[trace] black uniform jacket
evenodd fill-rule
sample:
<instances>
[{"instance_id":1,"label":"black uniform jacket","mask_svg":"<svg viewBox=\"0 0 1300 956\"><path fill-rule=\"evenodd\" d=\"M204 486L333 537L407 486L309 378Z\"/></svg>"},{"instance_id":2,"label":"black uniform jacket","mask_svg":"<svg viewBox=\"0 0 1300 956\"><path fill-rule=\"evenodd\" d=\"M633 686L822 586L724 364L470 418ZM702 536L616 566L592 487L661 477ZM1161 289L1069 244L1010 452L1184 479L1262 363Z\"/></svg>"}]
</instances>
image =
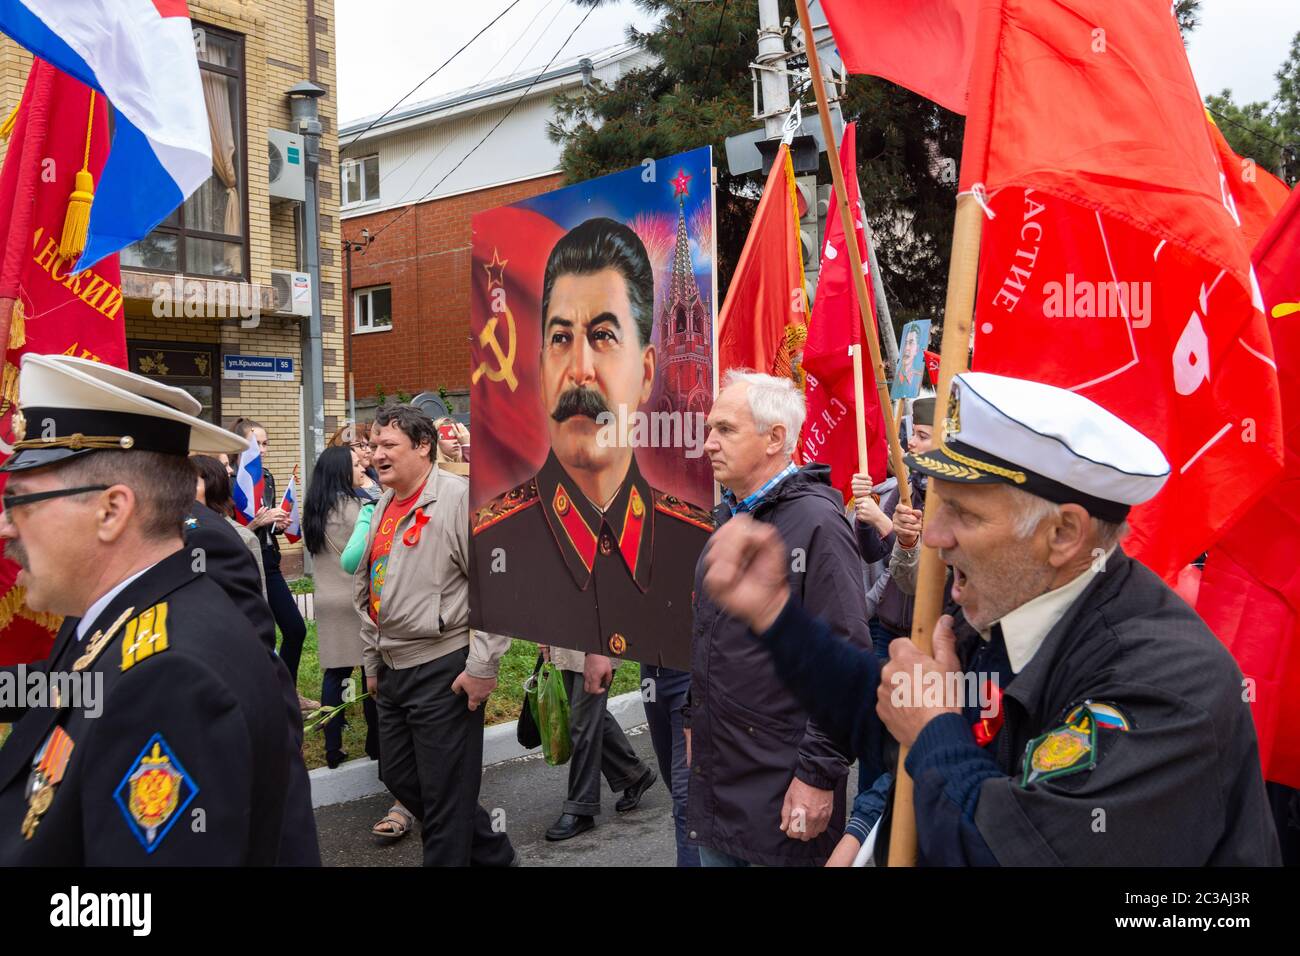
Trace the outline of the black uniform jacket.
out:
<instances>
[{"instance_id":1,"label":"black uniform jacket","mask_svg":"<svg viewBox=\"0 0 1300 956\"><path fill-rule=\"evenodd\" d=\"M80 642L74 637L78 619L65 619L44 671L74 674L74 663L92 653L96 636L124 620L83 671L102 684L95 710L62 691L61 707L33 706L22 712L0 754L0 865L270 865L286 855L281 845L290 772L290 730L275 669L243 617L215 582L194 568L188 548L182 548L143 574L112 599Z\"/></svg>"},{"instance_id":2,"label":"black uniform jacket","mask_svg":"<svg viewBox=\"0 0 1300 956\"><path fill-rule=\"evenodd\" d=\"M1034 656L1003 690L1001 726L987 747L980 747L964 717L947 713L928 722L908 754L907 769L913 780L920 862L941 865L1260 865L1280 863L1277 838L1266 800L1255 733L1241 673L1231 656L1191 608L1148 569L1118 550L1050 631ZM851 741L854 753L878 762L886 734L876 712L880 665L874 654L845 646L792 601L761 641L773 654L780 675L829 731ZM959 654L967 665L979 637L959 618ZM887 837L889 820L883 820L881 838Z\"/></svg>"},{"instance_id":3,"label":"black uniform jacket","mask_svg":"<svg viewBox=\"0 0 1300 956\"><path fill-rule=\"evenodd\" d=\"M196 501L184 526L184 539L192 557L201 561L207 572L224 590L252 625L257 635L268 649L274 650L276 643L276 626L270 607L262 590L261 579L254 559L237 531L217 512Z\"/></svg>"},{"instance_id":4,"label":"black uniform jacket","mask_svg":"<svg viewBox=\"0 0 1300 956\"><path fill-rule=\"evenodd\" d=\"M603 514L584 497L552 452L537 475L472 513L470 625L477 629L584 652L619 657L685 670L690 667L691 603L695 562L714 526L710 513L651 487L641 475L634 457L618 493Z\"/></svg>"}]
</instances>

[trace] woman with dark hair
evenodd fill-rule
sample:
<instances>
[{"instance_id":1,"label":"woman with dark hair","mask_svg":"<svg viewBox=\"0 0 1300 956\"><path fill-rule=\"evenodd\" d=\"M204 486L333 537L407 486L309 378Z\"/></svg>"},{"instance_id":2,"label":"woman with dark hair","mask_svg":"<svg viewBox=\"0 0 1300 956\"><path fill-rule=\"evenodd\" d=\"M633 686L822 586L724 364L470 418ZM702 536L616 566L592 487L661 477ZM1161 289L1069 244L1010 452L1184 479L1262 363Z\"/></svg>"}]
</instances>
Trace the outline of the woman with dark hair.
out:
<instances>
[{"instance_id":1,"label":"woman with dark hair","mask_svg":"<svg viewBox=\"0 0 1300 956\"><path fill-rule=\"evenodd\" d=\"M315 603L319 659L323 674L321 705L328 708L343 703L343 685L363 662L359 621L353 603L353 578L340 565L340 558L362 514L368 519L373 507L360 492L363 472L359 459L348 446L326 447L315 466L302 513L304 544L314 557ZM341 747L345 720L341 714L324 725L327 764L333 769L347 757ZM363 703L367 725L366 754L378 760L377 713L373 699L367 698Z\"/></svg>"},{"instance_id":2,"label":"woman with dark hair","mask_svg":"<svg viewBox=\"0 0 1300 956\"><path fill-rule=\"evenodd\" d=\"M264 596L266 591L266 583L260 544L256 536L232 517L234 508L228 466L220 459L226 456L192 455L190 462L197 475L196 500L223 517L236 531L253 556L257 566Z\"/></svg>"}]
</instances>

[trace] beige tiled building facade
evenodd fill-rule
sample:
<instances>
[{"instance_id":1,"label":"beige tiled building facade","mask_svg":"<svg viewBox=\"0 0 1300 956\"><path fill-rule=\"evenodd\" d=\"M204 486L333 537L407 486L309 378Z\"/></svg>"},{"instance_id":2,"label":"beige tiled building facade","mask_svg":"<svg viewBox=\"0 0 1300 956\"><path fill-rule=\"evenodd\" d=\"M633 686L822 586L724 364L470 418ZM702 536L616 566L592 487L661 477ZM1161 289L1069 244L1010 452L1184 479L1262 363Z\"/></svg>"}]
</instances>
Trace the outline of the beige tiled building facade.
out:
<instances>
[{"instance_id":1,"label":"beige tiled building facade","mask_svg":"<svg viewBox=\"0 0 1300 956\"><path fill-rule=\"evenodd\" d=\"M326 90L317 101L320 115L319 217L325 440L343 420L345 404L340 243L334 0L188 0L216 155L213 177L149 237L122 254L126 334L130 369L187 389L204 403L204 416L226 424L243 415L264 423L270 436L269 466L282 489L296 467L308 478L311 463L303 462L302 372L308 321L291 302L292 276L273 281L272 270L306 273L300 201L272 196L268 158L268 130L298 132L285 91L306 80ZM0 108L5 116L21 96L31 59L28 53L0 36ZM249 380L223 377L226 355L291 358L293 380Z\"/></svg>"}]
</instances>

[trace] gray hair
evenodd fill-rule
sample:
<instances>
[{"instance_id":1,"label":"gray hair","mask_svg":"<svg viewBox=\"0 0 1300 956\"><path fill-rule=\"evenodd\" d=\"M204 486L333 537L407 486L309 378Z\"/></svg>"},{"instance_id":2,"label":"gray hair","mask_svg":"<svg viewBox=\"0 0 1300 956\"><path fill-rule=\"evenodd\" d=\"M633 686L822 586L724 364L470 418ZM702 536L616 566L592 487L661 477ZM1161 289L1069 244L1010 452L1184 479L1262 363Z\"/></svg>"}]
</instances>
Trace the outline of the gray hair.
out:
<instances>
[{"instance_id":1,"label":"gray hair","mask_svg":"<svg viewBox=\"0 0 1300 956\"><path fill-rule=\"evenodd\" d=\"M748 404L757 429L760 433L768 431L778 423L786 428L784 451L787 456L792 456L796 448L806 415L804 396L790 379L761 373L750 370L733 368L726 372L723 382L723 388L742 383L748 385L747 396Z\"/></svg>"},{"instance_id":2,"label":"gray hair","mask_svg":"<svg viewBox=\"0 0 1300 956\"><path fill-rule=\"evenodd\" d=\"M1025 539L1032 535L1042 520L1060 515L1061 505L1015 487L1007 485L1007 490L1013 494L1016 513L1014 530L1018 538ZM1114 522L1106 521L1093 516L1093 524L1099 547L1108 550L1120 541L1128 531L1127 521Z\"/></svg>"}]
</instances>

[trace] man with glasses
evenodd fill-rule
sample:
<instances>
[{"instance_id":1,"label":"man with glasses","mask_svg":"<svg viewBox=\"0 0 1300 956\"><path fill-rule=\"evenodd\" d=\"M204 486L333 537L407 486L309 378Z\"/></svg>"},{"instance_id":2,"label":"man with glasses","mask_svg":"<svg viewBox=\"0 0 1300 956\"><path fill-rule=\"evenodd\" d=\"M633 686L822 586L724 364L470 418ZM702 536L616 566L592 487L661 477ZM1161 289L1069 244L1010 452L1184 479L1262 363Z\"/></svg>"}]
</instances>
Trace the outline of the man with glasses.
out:
<instances>
[{"instance_id":1,"label":"man with glasses","mask_svg":"<svg viewBox=\"0 0 1300 956\"><path fill-rule=\"evenodd\" d=\"M22 568L17 580L32 610L65 615L48 661L0 679L21 677L22 699L0 710L0 722L16 722L0 754L0 865L247 865L320 862L301 756L295 750L275 660L225 593L205 574L205 554L182 543L182 522L193 501L194 477L185 456L190 452L239 453L243 440L196 417L200 405L184 392L115 368L73 358L30 354L23 357L13 453L0 470L8 473L0 530L6 553Z\"/></svg>"}]
</instances>

